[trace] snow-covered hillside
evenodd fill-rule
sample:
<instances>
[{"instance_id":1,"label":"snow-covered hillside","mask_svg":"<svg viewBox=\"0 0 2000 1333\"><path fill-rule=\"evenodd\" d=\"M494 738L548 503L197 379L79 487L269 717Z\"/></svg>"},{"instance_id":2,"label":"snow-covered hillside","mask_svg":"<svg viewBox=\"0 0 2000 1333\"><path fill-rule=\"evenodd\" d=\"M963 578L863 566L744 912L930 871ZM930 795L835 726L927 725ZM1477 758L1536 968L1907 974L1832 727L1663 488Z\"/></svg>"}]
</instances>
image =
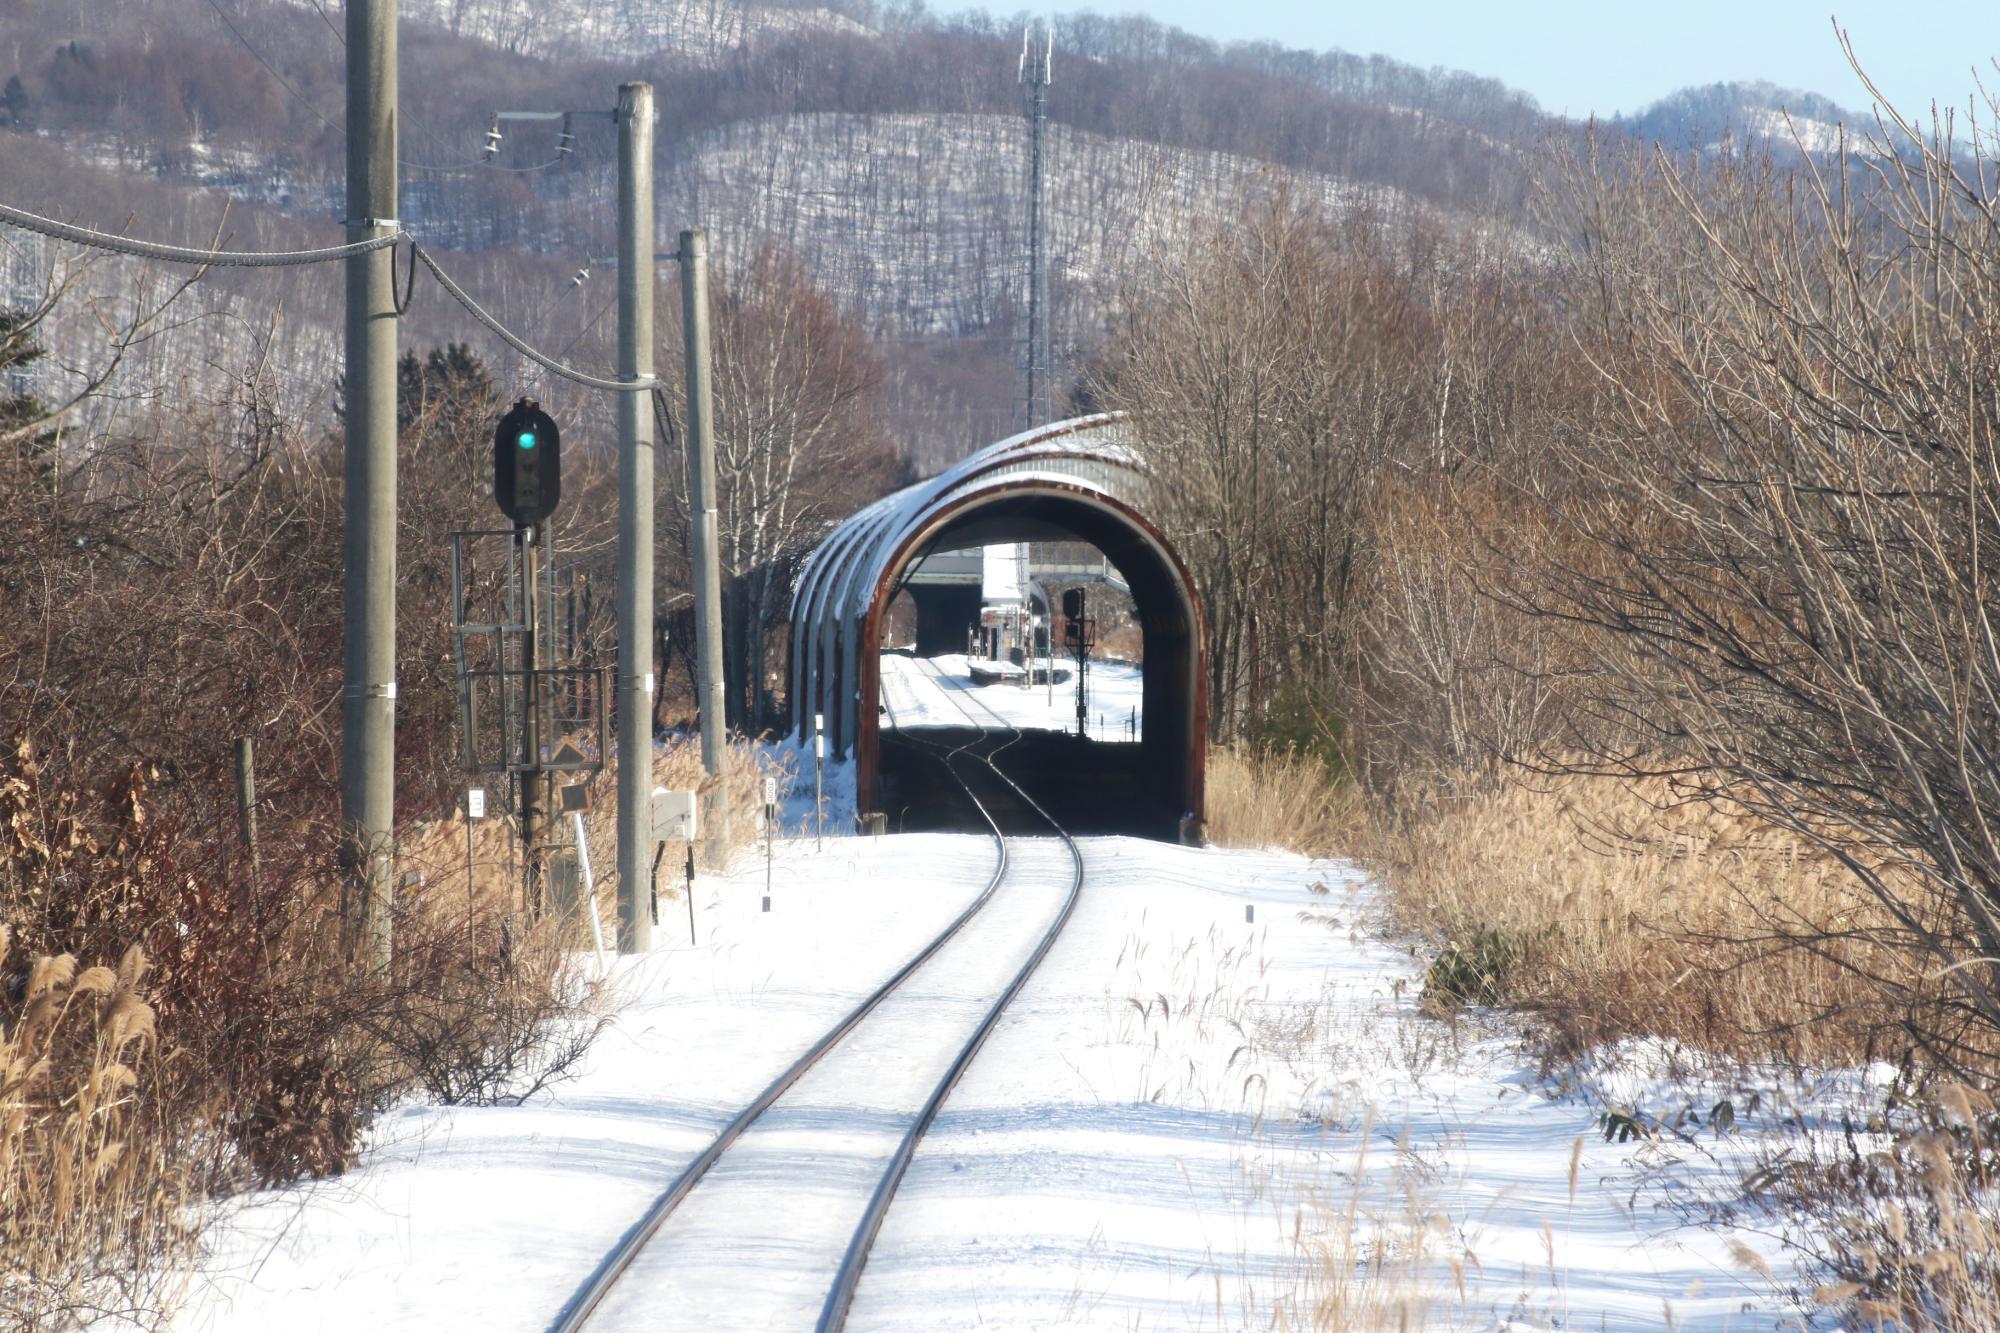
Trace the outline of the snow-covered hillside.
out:
<instances>
[{"instance_id":1,"label":"snow-covered hillside","mask_svg":"<svg viewBox=\"0 0 2000 1333\"><path fill-rule=\"evenodd\" d=\"M1613 123L1674 150L1693 148L1714 152L1726 142L1763 144L1780 150L1797 149L1813 155L1839 151L1845 130L1849 149L1866 151L1854 136L1874 127L1872 116L1858 114L1823 96L1801 90L1780 88L1765 81L1718 83L1682 89L1633 114L1615 118Z\"/></svg>"},{"instance_id":2,"label":"snow-covered hillside","mask_svg":"<svg viewBox=\"0 0 2000 1333\"><path fill-rule=\"evenodd\" d=\"M700 61L712 61L762 38L805 32L866 32L862 25L826 8L759 5L738 0L401 0L403 19L433 23L458 35L486 41L510 52L541 56L644 56L662 52Z\"/></svg>"},{"instance_id":3,"label":"snow-covered hillside","mask_svg":"<svg viewBox=\"0 0 2000 1333\"><path fill-rule=\"evenodd\" d=\"M702 138L673 172L689 215L707 218L715 235L737 248L772 240L809 259L820 282L885 329L904 334L960 334L984 329L1022 299L1026 247L1023 204L1027 125L1018 115L851 115L817 114L735 123ZM1256 159L1114 138L1052 125L1047 148L1048 227L1058 338L1069 324L1100 319L1135 266L1185 245L1196 226L1234 216L1245 201L1281 187L1335 208L1414 206L1394 190L1320 175L1279 171Z\"/></svg>"}]
</instances>

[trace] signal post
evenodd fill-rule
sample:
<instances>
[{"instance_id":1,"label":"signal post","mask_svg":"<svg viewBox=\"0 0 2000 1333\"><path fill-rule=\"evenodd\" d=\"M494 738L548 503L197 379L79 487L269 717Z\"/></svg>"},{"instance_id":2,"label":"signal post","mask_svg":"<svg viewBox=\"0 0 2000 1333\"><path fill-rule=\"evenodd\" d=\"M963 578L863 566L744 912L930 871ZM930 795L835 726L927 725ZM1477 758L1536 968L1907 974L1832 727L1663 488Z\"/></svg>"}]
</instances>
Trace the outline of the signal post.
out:
<instances>
[{"instance_id":1,"label":"signal post","mask_svg":"<svg viewBox=\"0 0 2000 1333\"><path fill-rule=\"evenodd\" d=\"M538 913L544 905L546 848L550 816L545 750L548 739L541 735L541 668L545 645L541 644L538 572L542 530L560 500L560 430L534 399L523 398L500 420L494 436L495 498L504 514L513 521L523 563L524 765L521 780L521 832L527 872L527 898L530 911Z\"/></svg>"},{"instance_id":2,"label":"signal post","mask_svg":"<svg viewBox=\"0 0 2000 1333\"><path fill-rule=\"evenodd\" d=\"M652 728L656 682L653 668L655 449L651 396L655 389L655 220L653 174L655 116L653 87L644 81L621 84L613 111L497 111L487 134L486 156L496 155L504 122L561 121L558 158L574 150L576 118L609 118L618 133L618 370L622 391L617 394L619 481L617 556L618 657L615 678L619 767L617 795L618 947L628 953L650 949L653 922L643 889L649 844ZM528 587L533 588L535 556L526 550Z\"/></svg>"}]
</instances>

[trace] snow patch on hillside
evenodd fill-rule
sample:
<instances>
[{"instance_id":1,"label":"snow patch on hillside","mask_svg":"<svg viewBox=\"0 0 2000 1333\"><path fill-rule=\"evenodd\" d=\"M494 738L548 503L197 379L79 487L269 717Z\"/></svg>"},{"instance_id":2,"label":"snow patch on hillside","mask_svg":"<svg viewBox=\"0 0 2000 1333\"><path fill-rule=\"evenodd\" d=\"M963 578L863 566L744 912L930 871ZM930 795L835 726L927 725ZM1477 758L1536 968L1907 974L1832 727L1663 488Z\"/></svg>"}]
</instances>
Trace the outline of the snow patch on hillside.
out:
<instances>
[{"instance_id":1,"label":"snow patch on hillside","mask_svg":"<svg viewBox=\"0 0 2000 1333\"><path fill-rule=\"evenodd\" d=\"M743 46L774 37L813 32L866 34L868 28L824 7L798 8L764 6L737 0L401 0L403 19L429 22L459 35L482 40L516 53L548 57L563 55L605 58L670 52L704 62L716 60Z\"/></svg>"},{"instance_id":2,"label":"snow patch on hillside","mask_svg":"<svg viewBox=\"0 0 2000 1333\"><path fill-rule=\"evenodd\" d=\"M1022 117L1003 115L870 115L822 113L732 123L704 136L670 173L694 215L709 219L717 246L747 248L771 239L808 261L822 285L878 324L902 334L955 335L981 332L1008 316L1023 299L1026 259L1024 191L1027 126ZM1259 159L1104 136L1057 124L1048 129L1046 180L1056 340L1063 343L1078 319L1097 320L1114 305L1121 282L1139 267L1180 251L1202 223L1237 216L1245 203L1285 187L1301 202L1323 202L1335 215L1367 206L1389 213L1416 206L1397 190L1324 175L1281 170Z\"/></svg>"},{"instance_id":3,"label":"snow patch on hillside","mask_svg":"<svg viewBox=\"0 0 2000 1333\"><path fill-rule=\"evenodd\" d=\"M1791 116L1780 110L1760 107L1744 107L1743 112L1745 132L1752 137L1769 139L1794 146L1810 154L1827 154L1839 151L1846 136L1844 128L1839 124L1802 116Z\"/></svg>"}]
</instances>

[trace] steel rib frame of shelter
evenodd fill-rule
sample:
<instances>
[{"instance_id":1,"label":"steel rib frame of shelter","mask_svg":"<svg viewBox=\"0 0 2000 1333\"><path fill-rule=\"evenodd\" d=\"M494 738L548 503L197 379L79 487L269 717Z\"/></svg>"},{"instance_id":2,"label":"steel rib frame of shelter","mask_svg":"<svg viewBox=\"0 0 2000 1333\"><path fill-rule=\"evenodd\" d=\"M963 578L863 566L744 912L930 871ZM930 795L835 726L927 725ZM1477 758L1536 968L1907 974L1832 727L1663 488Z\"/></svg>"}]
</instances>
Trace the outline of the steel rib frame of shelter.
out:
<instances>
[{"instance_id":1,"label":"steel rib frame of shelter","mask_svg":"<svg viewBox=\"0 0 2000 1333\"><path fill-rule=\"evenodd\" d=\"M830 757L855 762L857 816L882 815L888 829L949 826L949 818L925 818L924 801L954 784L937 781L938 748L914 746L882 724L880 650L886 612L910 571L930 554L1006 542L1084 541L1098 548L1128 585L1142 638L1143 736L1134 744L1109 744L1050 733L1023 736L1008 747L1008 772L1076 832L1115 832L1199 842L1204 818L1208 672L1199 592L1187 568L1149 512L1153 481L1128 441L1125 417L1114 412L1045 425L982 448L943 473L878 500L840 524L805 561L793 589L790 692L795 733L809 745L815 715L824 717ZM919 640L938 638L919 603Z\"/></svg>"}]
</instances>

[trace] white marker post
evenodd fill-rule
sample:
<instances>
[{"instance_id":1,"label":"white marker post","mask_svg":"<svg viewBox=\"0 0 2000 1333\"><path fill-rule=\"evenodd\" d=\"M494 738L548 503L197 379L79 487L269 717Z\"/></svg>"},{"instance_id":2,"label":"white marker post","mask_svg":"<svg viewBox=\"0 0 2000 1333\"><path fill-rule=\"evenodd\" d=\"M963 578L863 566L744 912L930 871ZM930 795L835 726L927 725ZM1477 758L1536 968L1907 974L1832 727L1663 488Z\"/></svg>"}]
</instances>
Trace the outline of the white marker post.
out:
<instances>
[{"instance_id":1,"label":"white marker post","mask_svg":"<svg viewBox=\"0 0 2000 1333\"><path fill-rule=\"evenodd\" d=\"M584 815L580 810L572 813L584 895L588 906L591 929L601 975L607 970L604 941L588 849Z\"/></svg>"},{"instance_id":2,"label":"white marker post","mask_svg":"<svg viewBox=\"0 0 2000 1333\"><path fill-rule=\"evenodd\" d=\"M473 822L485 817L485 794L483 788L473 787L468 789L466 799L468 923L468 949L476 954L476 933L475 929L476 901L474 881L474 845Z\"/></svg>"},{"instance_id":3,"label":"white marker post","mask_svg":"<svg viewBox=\"0 0 2000 1333\"><path fill-rule=\"evenodd\" d=\"M816 850L823 850L823 767L826 750L823 713L814 713L815 774L815 806Z\"/></svg>"},{"instance_id":4,"label":"white marker post","mask_svg":"<svg viewBox=\"0 0 2000 1333\"><path fill-rule=\"evenodd\" d=\"M767 881L762 906L764 912L771 911L772 866L775 816L777 798L777 782L775 777L766 776L763 785L767 850Z\"/></svg>"}]
</instances>

